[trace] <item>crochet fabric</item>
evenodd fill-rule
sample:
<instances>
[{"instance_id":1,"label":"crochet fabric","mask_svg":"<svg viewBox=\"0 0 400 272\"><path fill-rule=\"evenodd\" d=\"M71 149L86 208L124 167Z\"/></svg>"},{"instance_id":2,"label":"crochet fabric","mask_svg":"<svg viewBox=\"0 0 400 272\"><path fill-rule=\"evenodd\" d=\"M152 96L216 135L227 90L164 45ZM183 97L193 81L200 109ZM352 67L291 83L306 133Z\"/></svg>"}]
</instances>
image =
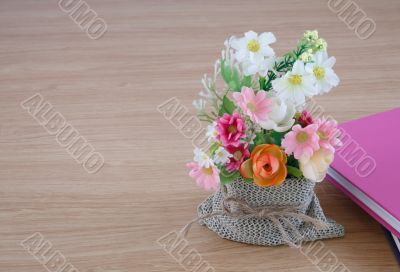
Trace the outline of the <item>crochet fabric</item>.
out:
<instances>
[{"instance_id":1,"label":"crochet fabric","mask_svg":"<svg viewBox=\"0 0 400 272\"><path fill-rule=\"evenodd\" d=\"M223 208L222 204L224 198L231 197L245 201L250 207L264 207L268 206L275 207L288 206L299 207L298 212L319 220L327 225L322 229L318 229L313 225L300 219L300 217L283 215L274 217L279 220L272 220L255 216L248 216L240 218L233 217L226 213L213 216L200 221L200 223L206 226L223 238L239 242L258 245L268 246L272 246L284 244L293 244L305 241L311 241L321 239L340 237L344 235L344 228L339 224L325 216L318 199L314 191L315 183L302 178L288 178L282 185L275 187L260 187L252 183L246 182L240 178L213 194L198 206L198 216L203 217L215 213L223 213ZM282 228L286 232L286 240L282 232ZM278 228L277 223L281 224L281 228ZM291 239L288 243L287 238Z\"/></svg>"}]
</instances>

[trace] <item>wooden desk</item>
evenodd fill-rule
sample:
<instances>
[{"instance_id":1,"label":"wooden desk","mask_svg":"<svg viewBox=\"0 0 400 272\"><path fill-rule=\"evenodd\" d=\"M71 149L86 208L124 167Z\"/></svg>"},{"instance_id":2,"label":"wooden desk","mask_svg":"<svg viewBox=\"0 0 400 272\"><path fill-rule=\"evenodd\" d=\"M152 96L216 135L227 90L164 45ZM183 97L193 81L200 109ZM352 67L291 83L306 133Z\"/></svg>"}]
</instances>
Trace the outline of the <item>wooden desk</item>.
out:
<instances>
[{"instance_id":1,"label":"wooden desk","mask_svg":"<svg viewBox=\"0 0 400 272\"><path fill-rule=\"evenodd\" d=\"M87 0L88 5L107 23L108 31L98 40L91 40L58 5L57 1L1 0L0 6L0 272L39 272L47 270L21 246L20 242L37 231L58 250L80 271L185 271L180 265L157 245L156 240L163 235L182 226L195 215L196 206L207 196L187 175L184 163L192 159L192 141L182 136L155 108L170 97L176 97L193 112L191 104L201 87L200 80L204 72L211 73L214 60L218 58L225 38L233 34L239 35L248 30L274 32L278 39L274 47L279 55L293 46L304 30L317 28L329 44L329 53L337 57L336 71L341 79L341 85L329 94L317 99L327 112L342 121L393 108L400 105L400 23L399 18L400 2L396 0L356 1L359 5L376 23L376 31L369 39L361 40L328 7L327 1L169 1ZM326 250L331 251L351 271L396 271L398 267L380 225L328 183L318 185L317 193L327 214L345 226L345 238L323 241ZM188 238L189 242L216 271L319 271L318 267L298 251L286 247L264 248L222 240L206 228L195 225ZM89 174L57 142L19 103L38 92L105 158L105 165L96 174Z\"/></svg>"}]
</instances>

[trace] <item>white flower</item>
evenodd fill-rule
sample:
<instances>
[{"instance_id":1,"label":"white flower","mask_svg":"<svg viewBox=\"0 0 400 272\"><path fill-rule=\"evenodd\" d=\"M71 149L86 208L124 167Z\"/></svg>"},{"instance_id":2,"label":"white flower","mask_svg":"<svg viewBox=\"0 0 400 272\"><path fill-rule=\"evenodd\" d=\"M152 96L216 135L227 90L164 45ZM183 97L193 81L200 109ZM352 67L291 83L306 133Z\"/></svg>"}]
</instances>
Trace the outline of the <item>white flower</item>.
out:
<instances>
[{"instance_id":1,"label":"white flower","mask_svg":"<svg viewBox=\"0 0 400 272\"><path fill-rule=\"evenodd\" d=\"M261 61L250 61L248 60L243 62L242 65L244 75L248 76L249 75L254 75L258 73L264 76L269 72L267 71L272 70L272 69L275 63L275 57L271 56L273 57L268 57L264 59Z\"/></svg>"},{"instance_id":2,"label":"white flower","mask_svg":"<svg viewBox=\"0 0 400 272\"><path fill-rule=\"evenodd\" d=\"M289 130L293 125L295 121L293 118L296 112L295 107L291 104L287 104L282 101L279 97L273 96L269 98L273 101L271 112L268 115L268 120L259 123L261 127L267 130L274 130L278 132L283 132Z\"/></svg>"},{"instance_id":3,"label":"white flower","mask_svg":"<svg viewBox=\"0 0 400 272\"><path fill-rule=\"evenodd\" d=\"M200 149L199 148L195 148L194 151L194 161L198 163L201 167L210 168L208 167L214 166L214 163L212 159L204 152Z\"/></svg>"},{"instance_id":4,"label":"white flower","mask_svg":"<svg viewBox=\"0 0 400 272\"><path fill-rule=\"evenodd\" d=\"M207 126L207 130L206 135L208 138L208 142L212 142L215 141L218 134L218 132L216 128L217 124L218 123L214 122L212 124Z\"/></svg>"},{"instance_id":5,"label":"white flower","mask_svg":"<svg viewBox=\"0 0 400 272\"><path fill-rule=\"evenodd\" d=\"M305 70L304 63L298 60L294 63L292 71L287 72L285 75L272 81L272 85L274 89L277 93L280 98L286 103L293 103L295 107L301 105L305 103L305 97L310 97L316 94L314 83L314 79L312 75L306 73Z\"/></svg>"},{"instance_id":6,"label":"white flower","mask_svg":"<svg viewBox=\"0 0 400 272\"><path fill-rule=\"evenodd\" d=\"M332 88L338 85L340 81L338 77L335 73L332 68L336 61L335 57L328 57L327 52L326 51L322 52L317 52L314 57L314 62L306 64L306 68L305 69L308 73L312 74L315 79L316 84L316 89L318 93L325 93L329 92Z\"/></svg>"},{"instance_id":7,"label":"white flower","mask_svg":"<svg viewBox=\"0 0 400 272\"><path fill-rule=\"evenodd\" d=\"M215 151L214 158L215 163L219 163L223 165L224 165L230 161L230 159L233 155L226 151L224 147L221 146Z\"/></svg>"},{"instance_id":8,"label":"white flower","mask_svg":"<svg viewBox=\"0 0 400 272\"><path fill-rule=\"evenodd\" d=\"M239 63L244 63L248 67L253 67L249 64L252 63L256 65L256 66L265 65L264 61L267 58L273 57L275 54L273 50L269 45L276 41L274 34L270 32L266 32L259 35L253 31L249 31L244 34L245 36L239 39L235 38L231 39L230 43L232 48L235 49L235 57ZM254 67L249 70L253 71Z\"/></svg>"},{"instance_id":9,"label":"white flower","mask_svg":"<svg viewBox=\"0 0 400 272\"><path fill-rule=\"evenodd\" d=\"M332 152L321 147L318 151L314 152L314 154L308 159L304 157L299 160L299 165L304 177L312 181L317 182L321 182L325 178L327 170L329 166L332 162L334 158L334 156Z\"/></svg>"},{"instance_id":10,"label":"white flower","mask_svg":"<svg viewBox=\"0 0 400 272\"><path fill-rule=\"evenodd\" d=\"M204 112L206 104L206 101L202 99L197 99L199 100L194 100L193 102L193 106L195 107L198 112Z\"/></svg>"}]
</instances>

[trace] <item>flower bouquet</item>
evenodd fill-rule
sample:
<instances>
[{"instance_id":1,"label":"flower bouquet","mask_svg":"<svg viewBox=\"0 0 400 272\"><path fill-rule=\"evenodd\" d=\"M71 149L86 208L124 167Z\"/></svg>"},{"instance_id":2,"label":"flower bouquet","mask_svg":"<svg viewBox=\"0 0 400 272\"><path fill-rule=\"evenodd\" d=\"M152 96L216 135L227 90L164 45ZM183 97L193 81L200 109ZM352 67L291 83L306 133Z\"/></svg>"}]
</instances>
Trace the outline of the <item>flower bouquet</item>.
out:
<instances>
[{"instance_id":1,"label":"flower bouquet","mask_svg":"<svg viewBox=\"0 0 400 272\"><path fill-rule=\"evenodd\" d=\"M203 80L204 90L200 93L201 99L193 101L200 119L211 123L208 127L206 135L209 143L207 149L194 148L194 162L186 164L190 170L189 175L204 189L217 191L198 207L198 220L223 238L246 243L262 245L277 245L282 244L297 245L298 242L343 236L344 232L343 227L332 220L326 218L314 192L315 183L323 180L329 166L333 160L335 150L340 144L335 120L320 118L315 120L305 109L305 104L311 97L329 92L334 87L338 85L339 79L332 68L335 63L335 57L327 57L327 44L324 39L318 37L318 31L306 31L295 48L281 57L276 57L274 50L269 46L277 40L271 32L259 34L249 31L239 38L233 36L227 40L221 57L215 64L213 77L205 76ZM220 74L225 86L217 89L217 79Z\"/></svg>"}]
</instances>

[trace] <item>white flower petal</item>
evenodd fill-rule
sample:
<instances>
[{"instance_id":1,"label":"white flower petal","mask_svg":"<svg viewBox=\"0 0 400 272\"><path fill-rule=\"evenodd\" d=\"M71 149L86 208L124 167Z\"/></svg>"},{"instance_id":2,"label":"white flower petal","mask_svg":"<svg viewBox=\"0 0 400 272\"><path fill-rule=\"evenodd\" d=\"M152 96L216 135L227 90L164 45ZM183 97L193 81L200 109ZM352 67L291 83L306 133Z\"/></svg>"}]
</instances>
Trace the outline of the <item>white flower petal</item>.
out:
<instances>
[{"instance_id":1,"label":"white flower petal","mask_svg":"<svg viewBox=\"0 0 400 272\"><path fill-rule=\"evenodd\" d=\"M336 61L336 58L332 56L333 57L330 57L324 61L323 60L322 66L332 68L334 65Z\"/></svg>"},{"instance_id":2,"label":"white flower petal","mask_svg":"<svg viewBox=\"0 0 400 272\"><path fill-rule=\"evenodd\" d=\"M266 45L271 44L276 42L276 38L272 32L265 32L261 34L260 33L259 40L261 45L265 45L266 43Z\"/></svg>"},{"instance_id":3,"label":"white flower petal","mask_svg":"<svg viewBox=\"0 0 400 272\"><path fill-rule=\"evenodd\" d=\"M326 69L326 73L325 77L326 79L329 83L330 84L335 87L339 84L340 80L338 76L334 73L334 71L330 69Z\"/></svg>"},{"instance_id":4,"label":"white flower petal","mask_svg":"<svg viewBox=\"0 0 400 272\"><path fill-rule=\"evenodd\" d=\"M256 32L252 31L249 31L244 34L247 40L257 39L258 34Z\"/></svg>"},{"instance_id":5,"label":"white flower petal","mask_svg":"<svg viewBox=\"0 0 400 272\"><path fill-rule=\"evenodd\" d=\"M297 60L293 65L292 73L295 74L300 74L300 75L304 74L304 63L301 61Z\"/></svg>"}]
</instances>

